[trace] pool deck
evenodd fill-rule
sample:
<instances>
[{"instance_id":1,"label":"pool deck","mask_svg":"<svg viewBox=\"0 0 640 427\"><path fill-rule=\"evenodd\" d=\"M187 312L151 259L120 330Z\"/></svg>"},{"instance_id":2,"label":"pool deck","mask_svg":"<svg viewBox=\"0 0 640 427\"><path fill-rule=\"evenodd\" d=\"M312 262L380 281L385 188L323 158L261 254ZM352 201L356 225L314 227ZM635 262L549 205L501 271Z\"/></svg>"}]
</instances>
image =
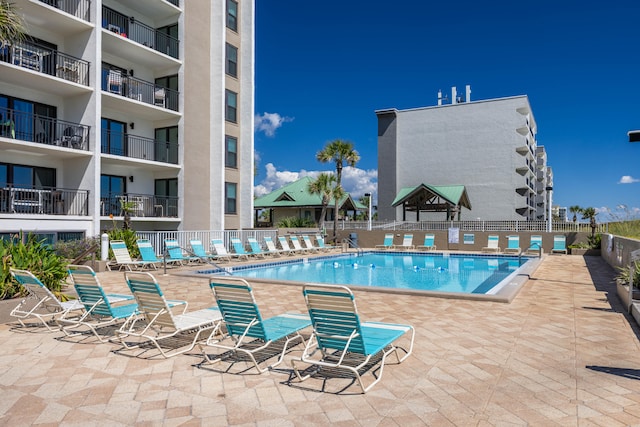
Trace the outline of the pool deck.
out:
<instances>
[{"instance_id":1,"label":"pool deck","mask_svg":"<svg viewBox=\"0 0 640 427\"><path fill-rule=\"evenodd\" d=\"M202 359L197 350L165 360L152 351L136 356L135 352L117 352L119 345L63 339L61 333L25 331L10 324L0 324L0 424L13 426L36 425L240 425L255 426L284 425L404 426L417 425L444 426L536 425L553 426L617 426L640 425L640 333L619 302L612 279L615 273L600 257L553 255L544 257L541 264L511 304L355 291L358 308L364 320L412 324L417 329L414 353L400 365L387 365L381 382L363 396L355 385L341 391L350 381L341 377L287 384L291 374L288 362L259 376L254 369L241 374L244 362L235 363L230 372L223 372L230 364L212 365L212 369L201 369L196 366ZM169 275L155 274L168 298L188 300L190 310L214 305L207 279L177 275L178 269L171 269ZM289 311L305 311L304 303L299 287L254 284L255 295L265 317ZM104 287L111 292L127 292L121 272L98 273ZM16 302L4 302L0 307L5 316ZM299 346L287 358L301 354Z\"/></svg>"}]
</instances>

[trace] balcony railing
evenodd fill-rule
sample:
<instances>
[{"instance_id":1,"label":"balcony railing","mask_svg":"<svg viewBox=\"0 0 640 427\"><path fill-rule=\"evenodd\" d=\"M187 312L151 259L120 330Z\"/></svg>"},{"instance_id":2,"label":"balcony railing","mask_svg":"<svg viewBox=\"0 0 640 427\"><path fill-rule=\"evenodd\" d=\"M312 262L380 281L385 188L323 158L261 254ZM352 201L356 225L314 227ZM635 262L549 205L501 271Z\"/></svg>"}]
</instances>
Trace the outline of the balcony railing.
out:
<instances>
[{"instance_id":1,"label":"balcony railing","mask_svg":"<svg viewBox=\"0 0 640 427\"><path fill-rule=\"evenodd\" d=\"M7 186L0 189L0 213L23 214L58 215L63 215L88 216L88 200L89 190L83 190L67 189L51 187L19 187Z\"/></svg>"},{"instance_id":2,"label":"balcony railing","mask_svg":"<svg viewBox=\"0 0 640 427\"><path fill-rule=\"evenodd\" d=\"M89 85L89 62L35 43L17 42L11 45L6 45L0 48L0 61L12 64L45 74L55 76L63 79L69 81L87 86Z\"/></svg>"},{"instance_id":3,"label":"balcony railing","mask_svg":"<svg viewBox=\"0 0 640 427\"><path fill-rule=\"evenodd\" d=\"M41 2L70 14L86 21L90 23L90 0L40 0Z\"/></svg>"},{"instance_id":4,"label":"balcony railing","mask_svg":"<svg viewBox=\"0 0 640 427\"><path fill-rule=\"evenodd\" d=\"M166 0L170 3L177 7L179 7L179 0Z\"/></svg>"},{"instance_id":5,"label":"balcony railing","mask_svg":"<svg viewBox=\"0 0 640 427\"><path fill-rule=\"evenodd\" d=\"M178 111L178 91L173 90L123 74L118 70L102 68L102 90L111 93L160 107L169 109L174 111Z\"/></svg>"},{"instance_id":6,"label":"balcony railing","mask_svg":"<svg viewBox=\"0 0 640 427\"><path fill-rule=\"evenodd\" d=\"M128 17L103 5L102 12L103 19L102 22L102 27L121 36L177 59L179 55L179 40L163 32L157 30L140 22L134 17Z\"/></svg>"},{"instance_id":7,"label":"balcony railing","mask_svg":"<svg viewBox=\"0 0 640 427\"><path fill-rule=\"evenodd\" d=\"M110 194L101 198L101 216L114 216L123 217L127 210L131 217L178 217L178 197L126 193L128 194Z\"/></svg>"},{"instance_id":8,"label":"balcony railing","mask_svg":"<svg viewBox=\"0 0 640 427\"><path fill-rule=\"evenodd\" d=\"M178 164L178 144L164 141L158 141L150 138L117 132L113 132L106 129L102 129L101 151L102 153L161 162L174 164Z\"/></svg>"},{"instance_id":9,"label":"balcony railing","mask_svg":"<svg viewBox=\"0 0 640 427\"><path fill-rule=\"evenodd\" d=\"M0 136L25 141L89 151L89 126L34 114L0 107Z\"/></svg>"}]
</instances>

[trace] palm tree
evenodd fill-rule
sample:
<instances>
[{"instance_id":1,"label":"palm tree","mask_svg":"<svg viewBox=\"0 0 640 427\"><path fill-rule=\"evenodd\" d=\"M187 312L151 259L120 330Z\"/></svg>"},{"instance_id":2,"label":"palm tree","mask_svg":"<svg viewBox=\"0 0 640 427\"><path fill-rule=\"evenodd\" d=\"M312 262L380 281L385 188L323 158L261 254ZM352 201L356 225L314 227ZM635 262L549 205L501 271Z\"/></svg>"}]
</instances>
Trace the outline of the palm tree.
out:
<instances>
[{"instance_id":1,"label":"palm tree","mask_svg":"<svg viewBox=\"0 0 640 427\"><path fill-rule=\"evenodd\" d=\"M310 194L316 194L321 196L322 200L322 207L319 226L320 230L324 230L324 223L326 214L326 210L330 200L333 195L334 187L336 180L335 175L328 173L320 173L315 180L311 181L308 185L308 190Z\"/></svg>"},{"instance_id":2,"label":"palm tree","mask_svg":"<svg viewBox=\"0 0 640 427\"><path fill-rule=\"evenodd\" d=\"M593 207L589 207L581 210L583 220L584 219L589 219L590 225L592 232L591 236L593 237L595 234L595 230L597 226L596 223L596 218L595 218L597 214L594 208Z\"/></svg>"},{"instance_id":3,"label":"palm tree","mask_svg":"<svg viewBox=\"0 0 640 427\"><path fill-rule=\"evenodd\" d=\"M582 213L582 208L579 206L577 205L573 205L575 206L571 206L569 209L570 212L573 213L573 222L575 223L577 220L577 215L578 213Z\"/></svg>"},{"instance_id":4,"label":"palm tree","mask_svg":"<svg viewBox=\"0 0 640 427\"><path fill-rule=\"evenodd\" d=\"M14 42L21 41L24 37L25 25L22 16L17 13L13 4L3 0L0 0L0 47L4 47L6 44L10 44Z\"/></svg>"},{"instance_id":5,"label":"palm tree","mask_svg":"<svg viewBox=\"0 0 640 427\"><path fill-rule=\"evenodd\" d=\"M353 143L343 140L337 139L330 142L316 155L318 161L324 163L331 162L335 162L336 170L336 182L335 189L337 190L339 186L342 191L341 183L342 171L344 163L350 166L354 167L360 158L358 153L353 147ZM339 206L339 199L334 192L334 199L335 203L334 210L333 237L334 243L337 233L337 217Z\"/></svg>"}]
</instances>

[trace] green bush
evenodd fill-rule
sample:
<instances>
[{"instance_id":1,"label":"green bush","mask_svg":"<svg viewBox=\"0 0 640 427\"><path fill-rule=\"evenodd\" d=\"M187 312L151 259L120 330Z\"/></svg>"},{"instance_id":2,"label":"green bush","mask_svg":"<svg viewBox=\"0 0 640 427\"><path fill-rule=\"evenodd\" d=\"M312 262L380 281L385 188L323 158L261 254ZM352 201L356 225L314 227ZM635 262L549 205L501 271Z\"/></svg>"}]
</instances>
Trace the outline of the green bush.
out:
<instances>
[{"instance_id":1,"label":"green bush","mask_svg":"<svg viewBox=\"0 0 640 427\"><path fill-rule=\"evenodd\" d=\"M128 249L130 255L132 259L139 258L139 250L136 243L137 239L137 236L135 231L131 229L124 229L114 228L107 231L110 240L120 240L124 241ZM111 249L109 249L109 256L112 260L114 257Z\"/></svg>"},{"instance_id":2,"label":"green bush","mask_svg":"<svg viewBox=\"0 0 640 427\"><path fill-rule=\"evenodd\" d=\"M309 218L288 217L280 219L276 225L277 227L282 228L312 228L317 226L315 222Z\"/></svg>"},{"instance_id":3,"label":"green bush","mask_svg":"<svg viewBox=\"0 0 640 427\"><path fill-rule=\"evenodd\" d=\"M67 264L65 259L57 254L50 245L46 244L46 240L37 240L36 236L29 234L25 243L22 232L9 240L0 240L0 258L2 262L0 276L0 299L4 299L24 295L25 290L14 280L10 274L9 268L29 270L48 288L53 292L59 293L62 287L62 282L67 278Z\"/></svg>"},{"instance_id":4,"label":"green bush","mask_svg":"<svg viewBox=\"0 0 640 427\"><path fill-rule=\"evenodd\" d=\"M600 249L601 247L601 234L596 234L592 236L591 235L587 236L588 247L591 249Z\"/></svg>"},{"instance_id":5,"label":"green bush","mask_svg":"<svg viewBox=\"0 0 640 427\"><path fill-rule=\"evenodd\" d=\"M625 284L628 284L630 280L630 271L629 267L615 267L619 271L616 277L616 280ZM640 289L640 261L636 260L638 261L634 261L634 267L633 286Z\"/></svg>"}]
</instances>

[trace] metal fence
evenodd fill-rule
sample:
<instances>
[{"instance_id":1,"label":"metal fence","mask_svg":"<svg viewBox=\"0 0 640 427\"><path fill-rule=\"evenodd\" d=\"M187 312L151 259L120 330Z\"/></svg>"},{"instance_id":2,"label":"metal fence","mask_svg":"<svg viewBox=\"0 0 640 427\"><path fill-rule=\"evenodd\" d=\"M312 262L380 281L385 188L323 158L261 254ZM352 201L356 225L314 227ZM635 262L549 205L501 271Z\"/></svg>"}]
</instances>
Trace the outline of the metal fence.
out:
<instances>
[{"instance_id":1,"label":"metal fence","mask_svg":"<svg viewBox=\"0 0 640 427\"><path fill-rule=\"evenodd\" d=\"M371 221L371 230L384 230L431 231L445 231L451 228L458 228L462 231L475 231L479 232L498 231L530 231L543 232L548 230L548 225L547 221L513 221L509 220L499 221L420 221L416 222L402 221ZM551 229L554 232L591 232L592 230L589 223L557 222L553 222ZM339 221L337 228L341 230L348 230L352 229L361 230L369 230L369 221ZM608 232L608 223L596 224L596 233ZM325 230L333 230L333 222L325 222Z\"/></svg>"}]
</instances>

